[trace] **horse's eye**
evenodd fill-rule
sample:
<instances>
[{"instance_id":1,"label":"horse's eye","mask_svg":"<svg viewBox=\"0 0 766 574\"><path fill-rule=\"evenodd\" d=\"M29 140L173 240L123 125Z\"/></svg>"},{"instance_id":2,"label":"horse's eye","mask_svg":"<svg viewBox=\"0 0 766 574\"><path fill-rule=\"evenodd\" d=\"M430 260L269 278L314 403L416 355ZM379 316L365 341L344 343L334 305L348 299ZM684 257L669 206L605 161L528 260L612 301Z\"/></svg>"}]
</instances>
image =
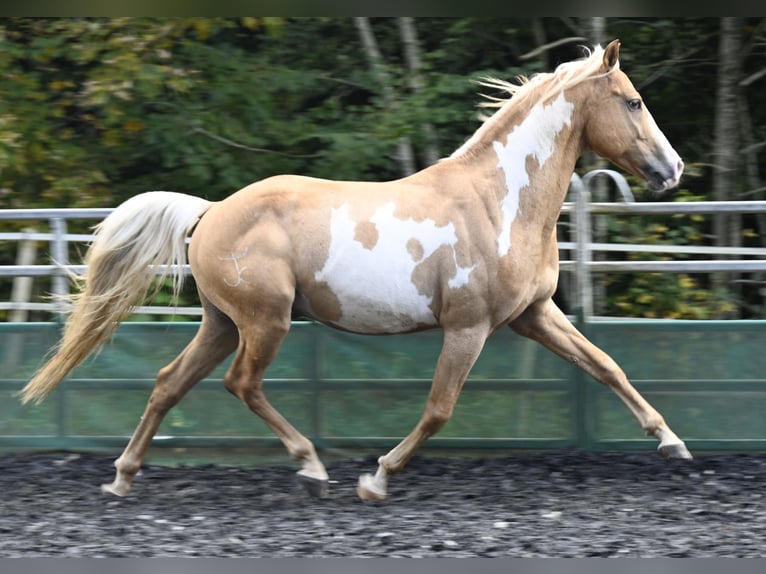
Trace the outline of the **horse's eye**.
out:
<instances>
[{"instance_id":1,"label":"horse's eye","mask_svg":"<svg viewBox=\"0 0 766 574\"><path fill-rule=\"evenodd\" d=\"M642 103L640 99L632 99L627 101L628 108L632 111L637 111L641 109L642 105Z\"/></svg>"}]
</instances>

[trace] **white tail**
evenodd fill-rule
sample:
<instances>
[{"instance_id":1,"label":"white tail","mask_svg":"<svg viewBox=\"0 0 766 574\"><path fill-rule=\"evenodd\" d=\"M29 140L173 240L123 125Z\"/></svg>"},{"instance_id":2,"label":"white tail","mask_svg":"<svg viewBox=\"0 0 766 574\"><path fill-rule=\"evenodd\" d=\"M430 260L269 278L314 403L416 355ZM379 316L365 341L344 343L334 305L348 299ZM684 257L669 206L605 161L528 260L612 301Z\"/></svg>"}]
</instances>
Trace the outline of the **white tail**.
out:
<instances>
[{"instance_id":1,"label":"white tail","mask_svg":"<svg viewBox=\"0 0 766 574\"><path fill-rule=\"evenodd\" d=\"M157 289L172 271L174 297L178 294L183 282L183 266L186 262L186 238L190 230L211 205L207 200L183 194L170 192L148 192L133 197L120 205L102 222L96 227L96 238L86 254L87 271L85 277L78 280L80 292L72 296L73 309L67 321L63 335L53 355L38 371L20 392L22 402L41 402L69 373L95 350L108 341L121 321L129 314L133 306L141 304L148 296L153 281L157 278ZM164 266L158 276L157 266Z\"/></svg>"}]
</instances>

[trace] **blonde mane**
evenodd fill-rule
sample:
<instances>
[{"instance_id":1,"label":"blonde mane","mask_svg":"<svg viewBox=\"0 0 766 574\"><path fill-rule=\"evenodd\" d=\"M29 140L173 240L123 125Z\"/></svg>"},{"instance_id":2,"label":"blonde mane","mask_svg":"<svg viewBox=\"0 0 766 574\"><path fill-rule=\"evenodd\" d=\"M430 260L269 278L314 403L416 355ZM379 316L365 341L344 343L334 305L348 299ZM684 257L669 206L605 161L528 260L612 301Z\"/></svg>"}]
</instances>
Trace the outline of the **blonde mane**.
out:
<instances>
[{"instance_id":1,"label":"blonde mane","mask_svg":"<svg viewBox=\"0 0 766 574\"><path fill-rule=\"evenodd\" d=\"M481 94L487 101L479 103L479 108L497 108L497 112L489 116L481 114L483 125L456 151L450 157L462 156L475 146L500 120L500 116L506 114L510 108L516 109L532 97L537 101L548 101L562 92L588 80L608 75L620 67L618 61L612 69L604 73L599 73L603 62L604 48L597 45L592 50L583 46L586 53L584 58L560 64L553 72L536 74L529 78L523 76L517 77L518 84L492 77L481 78L476 83L481 86L509 94L505 98Z\"/></svg>"}]
</instances>

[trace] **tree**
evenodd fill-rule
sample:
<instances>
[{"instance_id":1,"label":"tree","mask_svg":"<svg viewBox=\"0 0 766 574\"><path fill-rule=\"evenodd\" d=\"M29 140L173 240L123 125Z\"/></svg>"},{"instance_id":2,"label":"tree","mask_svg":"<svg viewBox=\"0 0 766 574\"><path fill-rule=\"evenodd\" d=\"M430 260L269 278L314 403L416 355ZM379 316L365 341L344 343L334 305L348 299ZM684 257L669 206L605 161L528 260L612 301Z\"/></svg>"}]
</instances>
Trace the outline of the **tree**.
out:
<instances>
[{"instance_id":1,"label":"tree","mask_svg":"<svg viewBox=\"0 0 766 574\"><path fill-rule=\"evenodd\" d=\"M401 34L404 54L407 67L409 86L413 92L422 94L425 87L421 72L422 64L418 39L414 19L410 17L399 17L398 22ZM426 144L423 154L425 165L431 165L439 161L440 155L436 141L436 135L433 126L430 122L425 122L422 127L426 138Z\"/></svg>"},{"instance_id":2,"label":"tree","mask_svg":"<svg viewBox=\"0 0 766 574\"><path fill-rule=\"evenodd\" d=\"M716 91L715 138L712 152L714 169L712 195L715 200L724 201L732 199L737 194L740 168L740 155L739 102L738 85L741 79L741 58L743 19L738 17L725 17L721 19ZM716 214L713 219L713 229L715 246L741 246L740 236L741 232L740 216L735 214ZM732 280L734 275L721 273L714 276L716 289L723 290Z\"/></svg>"},{"instance_id":3,"label":"tree","mask_svg":"<svg viewBox=\"0 0 766 574\"><path fill-rule=\"evenodd\" d=\"M134 157L122 153L145 127L146 116L141 102L162 99L165 95L186 92L194 84L193 70L181 64L173 55L191 29L202 35L217 22L198 19L159 20L126 18L104 19L57 19L13 18L4 20L0 32L7 50L2 67L4 81L0 83L0 115L6 128L15 134L12 146L4 146L6 164L2 166L3 186L11 192L4 199L12 205L20 201L26 206L58 204L86 206L112 203L115 198L109 182L130 164Z\"/></svg>"},{"instance_id":4,"label":"tree","mask_svg":"<svg viewBox=\"0 0 766 574\"><path fill-rule=\"evenodd\" d=\"M581 46L621 38L621 62L687 166L679 191L660 199L711 199L714 188L732 199L765 197L761 182L766 178L766 106L762 105L763 82L766 77L766 19L740 18L729 22L741 35L736 65L720 64L719 39L729 35L718 18L580 18L386 17L357 20L361 27L344 18L0 18L0 207L110 206L147 189L170 189L218 200L255 180L285 172L338 179L387 180L420 168L459 147L478 126L476 106L480 90L472 81L486 75L509 79L551 69L582 54ZM685 313L721 313L721 304L701 297L695 311L680 311L676 300L711 289L706 277L685 288L681 277L648 278L614 275L605 295L607 314L681 316ZM747 245L766 244L766 218L747 216L719 233L708 220L670 218L657 227L627 225L610 215L605 231L608 237L672 243L711 244L713 235ZM733 121L718 114L718 91L710 81L721 72L739 70L726 84L735 95ZM742 286L743 313L757 313L759 284ZM405 170L395 158L401 142L409 142L411 162ZM15 246L0 245L2 263L13 263ZM580 174L596 166L594 159L586 157L577 168ZM732 172L711 167L732 160L740 168ZM637 198L642 196L643 183L629 177ZM653 289L664 302L661 306L646 299ZM722 129L730 121L739 126L733 134Z\"/></svg>"},{"instance_id":5,"label":"tree","mask_svg":"<svg viewBox=\"0 0 766 574\"><path fill-rule=\"evenodd\" d=\"M367 17L355 17L354 22L359 32L360 39L371 68L382 90L385 104L389 109L394 109L398 106L396 93L387 72L373 32ZM399 163L401 175L405 176L410 175L416 171L412 146L407 136L401 136L397 145L396 161Z\"/></svg>"}]
</instances>

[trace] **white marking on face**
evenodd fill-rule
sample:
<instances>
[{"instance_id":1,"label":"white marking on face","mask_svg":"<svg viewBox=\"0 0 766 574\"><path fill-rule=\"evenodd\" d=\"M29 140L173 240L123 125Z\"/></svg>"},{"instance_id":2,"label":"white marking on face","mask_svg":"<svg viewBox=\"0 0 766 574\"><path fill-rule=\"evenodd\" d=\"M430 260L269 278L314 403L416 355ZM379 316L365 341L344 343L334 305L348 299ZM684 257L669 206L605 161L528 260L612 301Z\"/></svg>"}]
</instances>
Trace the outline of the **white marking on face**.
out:
<instances>
[{"instance_id":1,"label":"white marking on face","mask_svg":"<svg viewBox=\"0 0 766 574\"><path fill-rule=\"evenodd\" d=\"M493 142L493 147L498 157L498 165L504 172L507 192L501 202L503 219L498 240L498 254L502 257L509 252L511 245L511 226L518 213L519 207L519 196L521 189L530 183L529 175L526 170L526 158L533 155L541 168L554 152L556 137L565 126L570 126L574 104L567 101L562 93L548 105L539 104L534 106L522 123L517 126L508 134L506 144L497 141Z\"/></svg>"},{"instance_id":2,"label":"white marking on face","mask_svg":"<svg viewBox=\"0 0 766 574\"><path fill-rule=\"evenodd\" d=\"M394 217L395 203L389 203L378 208L370 219L378 233L378 240L370 250L354 238L357 222L350 217L348 203L332 211L330 226L331 239L328 257L322 269L315 274L315 280L326 282L338 298L341 308L340 326L353 329L397 332L421 325L436 325L436 319L430 307L432 297L419 292L413 280L413 273L418 266L442 246L451 247L455 259L456 275L447 282L452 289L466 285L472 268L462 268L457 264L455 245L458 240L454 225L450 223L440 227L431 219L419 221ZM407 245L413 238L422 248L415 257Z\"/></svg>"},{"instance_id":3,"label":"white marking on face","mask_svg":"<svg viewBox=\"0 0 766 574\"><path fill-rule=\"evenodd\" d=\"M670 177L664 181L661 189L666 189L671 188L678 184L683 171L683 163L679 155L659 127L651 114L647 109L646 111L649 127L652 133L652 139L656 142L659 149L658 153L659 157L659 161L671 167Z\"/></svg>"}]
</instances>

